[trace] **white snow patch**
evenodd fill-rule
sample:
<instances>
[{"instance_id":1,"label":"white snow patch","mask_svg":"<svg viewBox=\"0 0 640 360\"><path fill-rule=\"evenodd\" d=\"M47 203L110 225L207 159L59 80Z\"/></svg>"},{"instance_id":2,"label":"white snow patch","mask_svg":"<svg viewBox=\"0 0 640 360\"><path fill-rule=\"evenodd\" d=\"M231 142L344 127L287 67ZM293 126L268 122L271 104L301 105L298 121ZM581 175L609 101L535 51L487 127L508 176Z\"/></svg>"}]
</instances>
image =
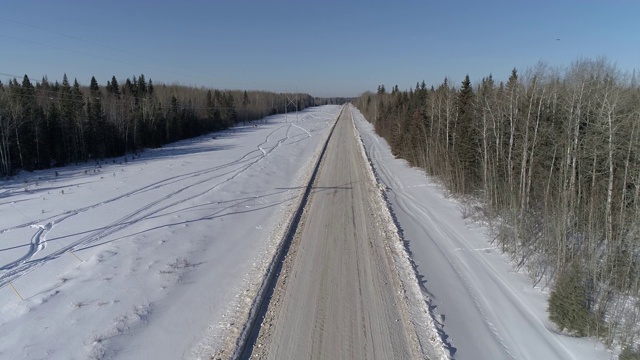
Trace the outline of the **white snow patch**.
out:
<instances>
[{"instance_id":1,"label":"white snow patch","mask_svg":"<svg viewBox=\"0 0 640 360\"><path fill-rule=\"evenodd\" d=\"M372 126L357 109L353 109L354 120L379 183L402 235L403 247L409 253L420 283L420 290L429 307L450 356L457 359L609 359L612 355L603 344L591 339L571 337L557 333L547 317L547 294L539 288L534 288L525 274L517 273L509 262L508 258L495 249L482 225L465 221L461 204L449 196L441 185L422 171L409 166L406 161L394 158L386 141L376 134Z\"/></svg>"},{"instance_id":2,"label":"white snow patch","mask_svg":"<svg viewBox=\"0 0 640 360\"><path fill-rule=\"evenodd\" d=\"M21 174L1 184L0 197L0 357L10 359L36 359L47 358L84 359L89 358L148 359L209 358L219 346L229 326L238 326L229 316L248 304L252 290L262 277L260 270L274 250L273 237L298 195L302 192L301 184L317 148L339 111L340 106L325 106L301 111L297 120L285 119L284 115L271 116L256 126L242 126L215 134L166 145L162 148L98 162Z\"/></svg>"}]
</instances>

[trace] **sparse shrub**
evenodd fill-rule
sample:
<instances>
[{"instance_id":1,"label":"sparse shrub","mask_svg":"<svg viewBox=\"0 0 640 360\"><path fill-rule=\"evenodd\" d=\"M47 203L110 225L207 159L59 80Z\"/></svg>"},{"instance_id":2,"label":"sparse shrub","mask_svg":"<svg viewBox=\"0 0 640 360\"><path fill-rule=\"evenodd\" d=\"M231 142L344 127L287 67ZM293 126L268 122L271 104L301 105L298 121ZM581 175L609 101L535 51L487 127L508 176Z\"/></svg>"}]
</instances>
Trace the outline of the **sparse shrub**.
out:
<instances>
[{"instance_id":1,"label":"sparse shrub","mask_svg":"<svg viewBox=\"0 0 640 360\"><path fill-rule=\"evenodd\" d=\"M628 345L624 347L622 351L619 355L618 360L640 360L640 348L635 347Z\"/></svg>"}]
</instances>

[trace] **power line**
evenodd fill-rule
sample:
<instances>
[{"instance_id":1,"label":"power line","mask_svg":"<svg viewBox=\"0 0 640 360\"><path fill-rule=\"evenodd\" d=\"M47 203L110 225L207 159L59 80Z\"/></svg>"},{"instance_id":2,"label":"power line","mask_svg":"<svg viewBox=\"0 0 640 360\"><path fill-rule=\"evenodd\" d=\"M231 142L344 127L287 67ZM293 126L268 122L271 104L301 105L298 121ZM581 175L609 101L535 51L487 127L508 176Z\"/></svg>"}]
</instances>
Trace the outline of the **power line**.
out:
<instances>
[{"instance_id":1,"label":"power line","mask_svg":"<svg viewBox=\"0 0 640 360\"><path fill-rule=\"evenodd\" d=\"M1 75L14 78L19 78L22 76L11 74L0 72L0 76Z\"/></svg>"},{"instance_id":2,"label":"power line","mask_svg":"<svg viewBox=\"0 0 640 360\"><path fill-rule=\"evenodd\" d=\"M131 52L116 48L111 46L88 40L78 37L53 30L47 29L41 27L11 19L6 17L0 16L0 19L24 26L39 30L48 33L54 34L78 41L98 46L103 47L107 49L117 51L126 54L142 57L141 55Z\"/></svg>"},{"instance_id":3,"label":"power line","mask_svg":"<svg viewBox=\"0 0 640 360\"><path fill-rule=\"evenodd\" d=\"M75 54L114 62L132 66L141 68L144 67L134 63L120 60L91 54L79 51L67 49L42 43L36 41L19 38L3 34L0 34L0 36L10 39L16 40L21 42L28 43L52 49L59 50ZM159 71L168 71L165 69L159 68L152 66L145 66L147 68ZM177 74L181 73L169 70L169 72L173 72Z\"/></svg>"},{"instance_id":4,"label":"power line","mask_svg":"<svg viewBox=\"0 0 640 360\"><path fill-rule=\"evenodd\" d=\"M146 60L151 60L137 53L121 49L93 41L88 40L75 36L37 26L23 22L0 16L0 19L48 33L57 35L88 44L97 46L124 54L134 56ZM137 64L129 63L118 60L102 57L57 47L52 46L40 43L34 41L21 39L5 35L3 36L20 41L29 42L38 45L75 53L87 56L95 57L107 60L114 61L129 65L140 66ZM163 61L159 61L173 67L181 67L181 66ZM156 68L156 70L164 71L167 70L171 71L170 69ZM189 71L189 69L183 68Z\"/></svg>"},{"instance_id":5,"label":"power line","mask_svg":"<svg viewBox=\"0 0 640 360\"><path fill-rule=\"evenodd\" d=\"M243 83L263 84L273 85L273 83L264 83L253 81L249 82L235 78L222 78L216 75L205 73L201 71L194 71L188 68L168 62L162 60L157 58L152 59L137 53L115 47L57 31L48 29L2 16L0 16L1 20L11 22L26 27L32 28L49 34L53 34L87 44L93 45L124 54L134 56L147 61L153 61L162 63L172 68L160 67L147 65L143 66L136 63L100 56L54 46L37 42L37 41L22 39L4 34L0 35L10 39L45 47L91 57L123 64L140 68L145 68L152 69L157 71L174 73L178 75L201 79L203 78L213 83L223 79ZM177 71L173 68L178 68L182 71Z\"/></svg>"}]
</instances>

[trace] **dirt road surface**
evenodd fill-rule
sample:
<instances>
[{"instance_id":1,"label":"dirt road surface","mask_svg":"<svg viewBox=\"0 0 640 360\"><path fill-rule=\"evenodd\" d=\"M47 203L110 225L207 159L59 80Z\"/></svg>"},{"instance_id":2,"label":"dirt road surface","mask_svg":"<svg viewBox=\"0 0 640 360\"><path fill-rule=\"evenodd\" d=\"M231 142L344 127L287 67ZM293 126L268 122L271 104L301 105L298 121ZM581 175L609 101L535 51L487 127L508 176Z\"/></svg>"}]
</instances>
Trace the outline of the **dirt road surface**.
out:
<instances>
[{"instance_id":1,"label":"dirt road surface","mask_svg":"<svg viewBox=\"0 0 640 360\"><path fill-rule=\"evenodd\" d=\"M398 276L387 247L379 211L371 198L376 186L367 173L368 169L356 139L350 111L346 110L341 115L331 138L302 221L281 272L258 336L251 351L251 358L282 359L404 359L420 357L415 337L399 302L403 301L398 288Z\"/></svg>"}]
</instances>

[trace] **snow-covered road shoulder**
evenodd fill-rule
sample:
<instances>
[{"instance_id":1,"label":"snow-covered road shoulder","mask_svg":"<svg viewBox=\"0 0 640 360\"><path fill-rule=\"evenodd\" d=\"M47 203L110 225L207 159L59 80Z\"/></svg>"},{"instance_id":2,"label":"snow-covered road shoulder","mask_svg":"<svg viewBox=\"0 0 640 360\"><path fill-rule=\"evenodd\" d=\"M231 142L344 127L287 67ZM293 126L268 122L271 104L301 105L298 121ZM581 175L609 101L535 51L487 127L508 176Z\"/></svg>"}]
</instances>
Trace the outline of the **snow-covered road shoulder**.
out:
<instances>
[{"instance_id":1,"label":"snow-covered road shoulder","mask_svg":"<svg viewBox=\"0 0 640 360\"><path fill-rule=\"evenodd\" d=\"M375 192L374 199L378 209L381 209L381 217L385 223L380 226L386 231L385 238L389 240L388 246L400 281L399 287L405 301L400 304L405 315L405 326L409 329L414 329L417 338L413 340L420 346L421 353L428 359L448 359L447 353L443 339L440 335L434 319L429 311L429 306L421 291L416 273L407 250L404 245L395 219L392 215L390 205L384 193L384 187L379 181L374 168L355 123L355 108L349 103L349 109L351 113L353 128L362 156L367 162L368 173L372 182L377 184L379 191Z\"/></svg>"},{"instance_id":2,"label":"snow-covered road shoulder","mask_svg":"<svg viewBox=\"0 0 640 360\"><path fill-rule=\"evenodd\" d=\"M455 359L610 359L610 354L602 344L592 339L583 339L557 334L547 318L545 289L533 288L526 275L515 271L507 259L490 241L482 225L466 222L461 212L460 204L448 197L442 187L420 170L409 166L406 161L394 157L387 143L375 133L373 126L354 108L354 123L359 132L368 157L402 237L399 243L403 254L409 254L417 276L422 303L428 301L430 320L435 321L436 331L445 342L448 355Z\"/></svg>"}]
</instances>

